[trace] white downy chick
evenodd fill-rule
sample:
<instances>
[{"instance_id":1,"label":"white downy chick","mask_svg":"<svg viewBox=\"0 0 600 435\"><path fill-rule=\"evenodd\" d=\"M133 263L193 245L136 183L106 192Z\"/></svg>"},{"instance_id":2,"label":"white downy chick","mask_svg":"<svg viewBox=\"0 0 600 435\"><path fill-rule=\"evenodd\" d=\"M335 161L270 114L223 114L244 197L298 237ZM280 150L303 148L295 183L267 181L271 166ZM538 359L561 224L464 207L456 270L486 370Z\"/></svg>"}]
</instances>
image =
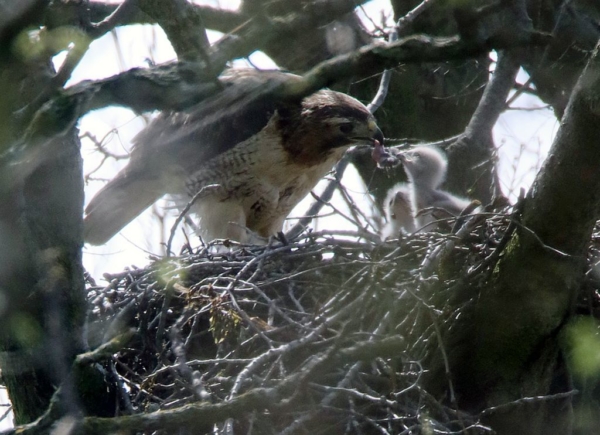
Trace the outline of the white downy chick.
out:
<instances>
[{"instance_id":1,"label":"white downy chick","mask_svg":"<svg viewBox=\"0 0 600 435\"><path fill-rule=\"evenodd\" d=\"M458 216L471 202L439 189L440 184L446 179L447 161L441 150L430 146L420 146L399 154L409 180L411 202L417 230L430 231L436 229L435 221L446 218Z\"/></svg>"},{"instance_id":2,"label":"white downy chick","mask_svg":"<svg viewBox=\"0 0 600 435\"><path fill-rule=\"evenodd\" d=\"M397 238L400 232L407 233L411 233L415 231L415 226L414 215L411 203L411 190L409 185L405 183L400 183L390 189L384 202L384 209L387 220L381 231L382 240L389 238Z\"/></svg>"}]
</instances>

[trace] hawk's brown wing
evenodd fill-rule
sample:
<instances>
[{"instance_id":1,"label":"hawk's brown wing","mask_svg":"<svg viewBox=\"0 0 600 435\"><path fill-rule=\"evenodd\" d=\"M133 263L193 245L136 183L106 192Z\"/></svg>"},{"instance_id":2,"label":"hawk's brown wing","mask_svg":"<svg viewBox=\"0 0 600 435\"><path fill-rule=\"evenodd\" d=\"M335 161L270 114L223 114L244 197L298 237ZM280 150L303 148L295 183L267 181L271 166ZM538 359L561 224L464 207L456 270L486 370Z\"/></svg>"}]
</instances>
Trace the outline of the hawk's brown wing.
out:
<instances>
[{"instance_id":1,"label":"hawk's brown wing","mask_svg":"<svg viewBox=\"0 0 600 435\"><path fill-rule=\"evenodd\" d=\"M157 165L161 166L166 161L194 168L216 156L225 152L262 130L276 109L282 105L290 106L290 102L284 102L278 95L277 91L283 83L299 79L298 76L278 71L262 71L245 69L230 71L220 79L224 90L187 111L161 115L137 136L134 140L135 145L131 157L131 164L147 165L150 160L157 159ZM300 108L300 100L296 105Z\"/></svg>"}]
</instances>

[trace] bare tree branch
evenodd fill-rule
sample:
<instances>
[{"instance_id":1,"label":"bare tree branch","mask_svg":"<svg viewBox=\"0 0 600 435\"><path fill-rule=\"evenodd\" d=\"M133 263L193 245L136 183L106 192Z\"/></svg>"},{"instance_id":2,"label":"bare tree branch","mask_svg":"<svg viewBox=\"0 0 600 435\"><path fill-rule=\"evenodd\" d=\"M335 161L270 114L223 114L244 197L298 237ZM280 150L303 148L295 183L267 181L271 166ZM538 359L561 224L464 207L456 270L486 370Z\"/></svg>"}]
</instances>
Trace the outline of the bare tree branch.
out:
<instances>
[{"instance_id":1,"label":"bare tree branch","mask_svg":"<svg viewBox=\"0 0 600 435\"><path fill-rule=\"evenodd\" d=\"M239 12L202 5L190 4L201 17L206 27L215 30L225 33L229 32L237 27L249 19L249 17ZM90 12L90 17L93 21L98 22L103 21L116 10L117 6L113 3L91 2L88 5ZM156 21L136 7L134 13L130 15L124 16L113 22L113 26L121 25L142 24L154 24ZM60 4L56 8L64 7L64 5Z\"/></svg>"},{"instance_id":2,"label":"bare tree branch","mask_svg":"<svg viewBox=\"0 0 600 435\"><path fill-rule=\"evenodd\" d=\"M481 138L488 137L502 112L506 109L506 102L509 93L513 88L517 74L519 70L519 65L515 58L508 52L501 51L498 55L498 60L494 71L488 85L485 89L480 103L474 113L469 124L465 130L465 137L472 141L476 141Z\"/></svg>"},{"instance_id":3,"label":"bare tree branch","mask_svg":"<svg viewBox=\"0 0 600 435\"><path fill-rule=\"evenodd\" d=\"M494 186L498 186L496 179L495 162L493 158L495 149L492 134L492 130L500 115L506 108L506 103L509 93L512 89L520 66L514 57L508 52L500 51L498 57L496 68L484 91L483 95L462 137L448 148L449 157L451 164L447 184L450 189L455 192L472 192L472 197L487 203L497 192L493 194L490 189ZM463 175L465 171L474 171L478 171L479 176L475 185L464 185L469 182Z\"/></svg>"},{"instance_id":4,"label":"bare tree branch","mask_svg":"<svg viewBox=\"0 0 600 435\"><path fill-rule=\"evenodd\" d=\"M193 5L186 0L136 0L136 4L145 12L156 21L156 22L165 32L174 49L177 54L179 60L186 61L205 61L210 69L210 61L207 54L209 43L204 24L201 16Z\"/></svg>"},{"instance_id":5,"label":"bare tree branch","mask_svg":"<svg viewBox=\"0 0 600 435\"><path fill-rule=\"evenodd\" d=\"M97 38L112 30L116 27L124 24L134 15L137 10L137 0L125 0L124 2L117 6L98 23L88 23L89 28L88 33L91 38ZM97 5L96 3L92 3L88 6L94 7L91 5Z\"/></svg>"},{"instance_id":6,"label":"bare tree branch","mask_svg":"<svg viewBox=\"0 0 600 435\"><path fill-rule=\"evenodd\" d=\"M84 82L65 91L62 96L47 103L36 116L29 127L28 138L52 136L68 128L76 122L78 118L89 111L112 105L128 106L137 111L181 109L197 103L217 91L217 86L211 81L211 77L202 74L202 69L194 70L192 65L181 64L155 67L148 69L134 69L110 78L94 82ZM453 59L465 59L487 52L488 47L473 45L463 42L456 38L435 38L419 35L400 40L388 45L371 45L351 53L323 62L304 75L303 79L283 86L279 94L291 98L302 97L339 80L357 74L366 75L396 66L398 63L447 61ZM53 130L48 130L48 126L53 126Z\"/></svg>"}]
</instances>

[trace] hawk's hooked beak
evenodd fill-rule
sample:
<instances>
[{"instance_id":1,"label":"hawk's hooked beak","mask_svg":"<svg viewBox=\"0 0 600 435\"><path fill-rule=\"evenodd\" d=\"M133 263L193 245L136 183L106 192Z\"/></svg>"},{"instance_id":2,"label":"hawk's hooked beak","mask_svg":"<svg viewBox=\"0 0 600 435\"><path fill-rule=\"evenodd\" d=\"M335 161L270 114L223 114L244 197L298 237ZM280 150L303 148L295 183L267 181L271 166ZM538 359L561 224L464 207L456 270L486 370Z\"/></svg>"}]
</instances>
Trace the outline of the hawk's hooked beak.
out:
<instances>
[{"instance_id":1,"label":"hawk's hooked beak","mask_svg":"<svg viewBox=\"0 0 600 435\"><path fill-rule=\"evenodd\" d=\"M384 140L384 136L382 131L381 130L377 125L375 128L375 130L373 136L372 136L375 141L376 139L379 143L379 144L383 145Z\"/></svg>"},{"instance_id":2,"label":"hawk's hooked beak","mask_svg":"<svg viewBox=\"0 0 600 435\"><path fill-rule=\"evenodd\" d=\"M382 130L379 128L374 119L370 119L367 124L367 127L370 134L370 138L372 141L371 146L376 147L378 144L383 147L384 137Z\"/></svg>"}]
</instances>

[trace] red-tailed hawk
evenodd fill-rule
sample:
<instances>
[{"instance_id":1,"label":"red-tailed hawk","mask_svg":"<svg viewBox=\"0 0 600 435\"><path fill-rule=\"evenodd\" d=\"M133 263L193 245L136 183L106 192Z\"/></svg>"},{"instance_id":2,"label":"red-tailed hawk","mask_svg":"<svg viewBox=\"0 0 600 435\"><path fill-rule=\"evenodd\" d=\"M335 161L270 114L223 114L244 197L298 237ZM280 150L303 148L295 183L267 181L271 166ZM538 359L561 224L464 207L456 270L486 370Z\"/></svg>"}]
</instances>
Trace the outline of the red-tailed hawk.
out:
<instances>
[{"instance_id":1,"label":"red-tailed hawk","mask_svg":"<svg viewBox=\"0 0 600 435\"><path fill-rule=\"evenodd\" d=\"M86 209L85 226L85 241L94 244L104 244L144 210L166 193L184 199L184 204L201 191L191 210L199 219L200 234L206 242L220 237L245 242L252 241L247 229L261 237L267 237L281 231L284 220L292 209L336 163L351 145L381 145L383 136L372 115L364 105L350 96L329 90L321 90L299 101L289 101L276 93L283 82L298 80L298 76L274 71L237 70L220 78L223 88L219 93L189 111L161 115L136 137L129 164L93 198Z\"/></svg>"},{"instance_id":2,"label":"red-tailed hawk","mask_svg":"<svg viewBox=\"0 0 600 435\"><path fill-rule=\"evenodd\" d=\"M470 201L453 195L438 188L446 177L447 161L445 156L439 149L429 146L419 146L398 155L408 176L412 209L415 216L416 230L422 229L430 231L436 228L435 221L441 219L458 216L466 207L470 205Z\"/></svg>"}]
</instances>

